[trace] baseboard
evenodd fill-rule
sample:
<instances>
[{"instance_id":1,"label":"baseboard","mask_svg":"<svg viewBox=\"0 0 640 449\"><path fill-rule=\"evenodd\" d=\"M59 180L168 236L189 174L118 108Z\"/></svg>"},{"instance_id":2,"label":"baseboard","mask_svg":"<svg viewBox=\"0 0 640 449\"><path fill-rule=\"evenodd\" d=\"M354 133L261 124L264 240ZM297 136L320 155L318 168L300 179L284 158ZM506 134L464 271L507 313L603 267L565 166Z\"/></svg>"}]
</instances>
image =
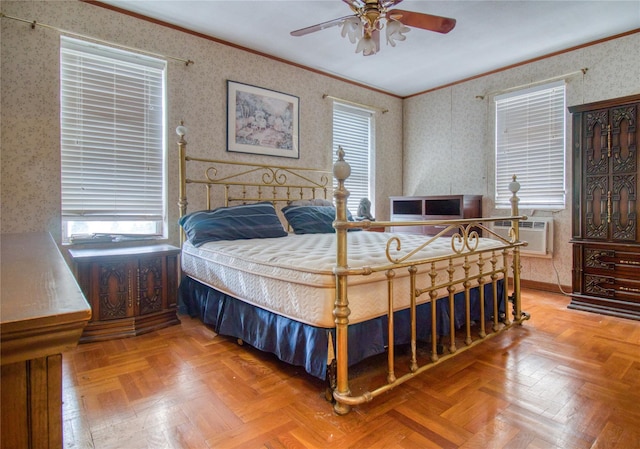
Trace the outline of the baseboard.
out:
<instances>
[{"instance_id":1,"label":"baseboard","mask_svg":"<svg viewBox=\"0 0 640 449\"><path fill-rule=\"evenodd\" d=\"M521 279L520 283L522 288L537 290L554 293L563 294L563 293L570 294L572 290L572 286L560 286L555 283L549 283L537 281L527 280Z\"/></svg>"}]
</instances>

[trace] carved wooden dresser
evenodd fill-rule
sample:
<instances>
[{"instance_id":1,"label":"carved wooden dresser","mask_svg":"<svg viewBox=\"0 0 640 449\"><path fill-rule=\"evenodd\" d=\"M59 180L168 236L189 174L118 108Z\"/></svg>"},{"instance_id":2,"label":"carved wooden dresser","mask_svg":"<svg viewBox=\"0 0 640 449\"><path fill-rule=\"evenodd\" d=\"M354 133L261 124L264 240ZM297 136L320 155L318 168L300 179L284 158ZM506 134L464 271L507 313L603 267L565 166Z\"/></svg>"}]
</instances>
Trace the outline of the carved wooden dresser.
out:
<instances>
[{"instance_id":1,"label":"carved wooden dresser","mask_svg":"<svg viewBox=\"0 0 640 449\"><path fill-rule=\"evenodd\" d=\"M640 105L640 94L627 97L571 107L573 123L573 200L572 204L573 286L571 308L636 319L640 319L640 232L638 225L640 206L638 199L638 144L640 133L637 122Z\"/></svg>"}]
</instances>

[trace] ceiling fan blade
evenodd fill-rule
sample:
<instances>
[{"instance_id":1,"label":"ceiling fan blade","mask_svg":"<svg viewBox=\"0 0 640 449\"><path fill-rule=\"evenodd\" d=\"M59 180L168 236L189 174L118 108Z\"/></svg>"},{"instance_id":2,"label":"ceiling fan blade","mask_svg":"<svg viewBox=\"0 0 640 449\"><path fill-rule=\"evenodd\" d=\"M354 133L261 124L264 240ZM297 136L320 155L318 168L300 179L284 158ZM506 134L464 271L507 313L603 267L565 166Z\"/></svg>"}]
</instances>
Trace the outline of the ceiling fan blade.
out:
<instances>
[{"instance_id":1,"label":"ceiling fan blade","mask_svg":"<svg viewBox=\"0 0 640 449\"><path fill-rule=\"evenodd\" d=\"M354 16L350 15L318 24L297 30L290 32L291 36L302 36L308 34L328 28L339 25L346 19Z\"/></svg>"},{"instance_id":2,"label":"ceiling fan blade","mask_svg":"<svg viewBox=\"0 0 640 449\"><path fill-rule=\"evenodd\" d=\"M456 23L455 19L421 13L395 9L387 12L387 16L396 19L408 26L446 34L454 28Z\"/></svg>"}]
</instances>

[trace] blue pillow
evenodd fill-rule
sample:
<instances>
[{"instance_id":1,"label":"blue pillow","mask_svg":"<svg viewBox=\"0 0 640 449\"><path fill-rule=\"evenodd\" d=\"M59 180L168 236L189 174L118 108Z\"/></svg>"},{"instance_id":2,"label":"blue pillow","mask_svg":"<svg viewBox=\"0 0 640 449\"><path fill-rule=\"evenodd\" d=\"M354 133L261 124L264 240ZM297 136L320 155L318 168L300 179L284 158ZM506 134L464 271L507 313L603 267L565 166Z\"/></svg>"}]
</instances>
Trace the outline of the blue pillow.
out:
<instances>
[{"instance_id":1,"label":"blue pillow","mask_svg":"<svg viewBox=\"0 0 640 449\"><path fill-rule=\"evenodd\" d=\"M307 234L330 233L335 233L333 226L333 222L335 218L335 207L331 206L287 206L281 210L295 234Z\"/></svg>"},{"instance_id":2,"label":"blue pillow","mask_svg":"<svg viewBox=\"0 0 640 449\"><path fill-rule=\"evenodd\" d=\"M336 210L334 206L296 206L292 205L281 209L284 215L295 234L307 234L330 233L336 233L332 223L335 219ZM348 221L354 221L349 211L347 211Z\"/></svg>"},{"instance_id":3,"label":"blue pillow","mask_svg":"<svg viewBox=\"0 0 640 449\"><path fill-rule=\"evenodd\" d=\"M179 224L183 227L187 238L194 246L200 246L206 242L224 240L283 237L288 235L275 211L273 204L268 202L217 208L210 211L200 211L186 215L179 220Z\"/></svg>"}]
</instances>

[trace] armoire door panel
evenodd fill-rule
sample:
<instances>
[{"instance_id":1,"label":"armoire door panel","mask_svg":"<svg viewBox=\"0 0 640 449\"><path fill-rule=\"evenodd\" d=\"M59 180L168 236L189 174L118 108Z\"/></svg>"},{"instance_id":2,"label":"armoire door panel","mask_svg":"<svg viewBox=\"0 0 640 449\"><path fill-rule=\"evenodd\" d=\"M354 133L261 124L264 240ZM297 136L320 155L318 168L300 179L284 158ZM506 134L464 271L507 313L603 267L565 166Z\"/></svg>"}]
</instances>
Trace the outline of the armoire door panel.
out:
<instances>
[{"instance_id":1,"label":"armoire door panel","mask_svg":"<svg viewBox=\"0 0 640 449\"><path fill-rule=\"evenodd\" d=\"M620 108L614 108L612 114L612 152L613 164L612 169L613 173L632 172L637 172L637 166L637 106L633 105Z\"/></svg>"},{"instance_id":2,"label":"armoire door panel","mask_svg":"<svg viewBox=\"0 0 640 449\"><path fill-rule=\"evenodd\" d=\"M609 117L608 110L602 110L588 113L586 119L585 135L584 139L585 143L585 173L591 175L604 174L608 172L608 153L610 129L609 128Z\"/></svg>"},{"instance_id":3,"label":"armoire door panel","mask_svg":"<svg viewBox=\"0 0 640 449\"><path fill-rule=\"evenodd\" d=\"M612 238L615 240L622 240L635 241L637 238L637 220L638 216L637 189L638 182L636 173L626 175L614 175L613 180L612 197L611 201L612 205Z\"/></svg>"},{"instance_id":4,"label":"armoire door panel","mask_svg":"<svg viewBox=\"0 0 640 449\"><path fill-rule=\"evenodd\" d=\"M586 179L585 196L584 194L585 202L584 206L585 214L585 228L584 232L587 238L594 239L606 239L608 235L608 226L609 226L607 214L608 208L608 200L609 182L607 176L589 176Z\"/></svg>"}]
</instances>

